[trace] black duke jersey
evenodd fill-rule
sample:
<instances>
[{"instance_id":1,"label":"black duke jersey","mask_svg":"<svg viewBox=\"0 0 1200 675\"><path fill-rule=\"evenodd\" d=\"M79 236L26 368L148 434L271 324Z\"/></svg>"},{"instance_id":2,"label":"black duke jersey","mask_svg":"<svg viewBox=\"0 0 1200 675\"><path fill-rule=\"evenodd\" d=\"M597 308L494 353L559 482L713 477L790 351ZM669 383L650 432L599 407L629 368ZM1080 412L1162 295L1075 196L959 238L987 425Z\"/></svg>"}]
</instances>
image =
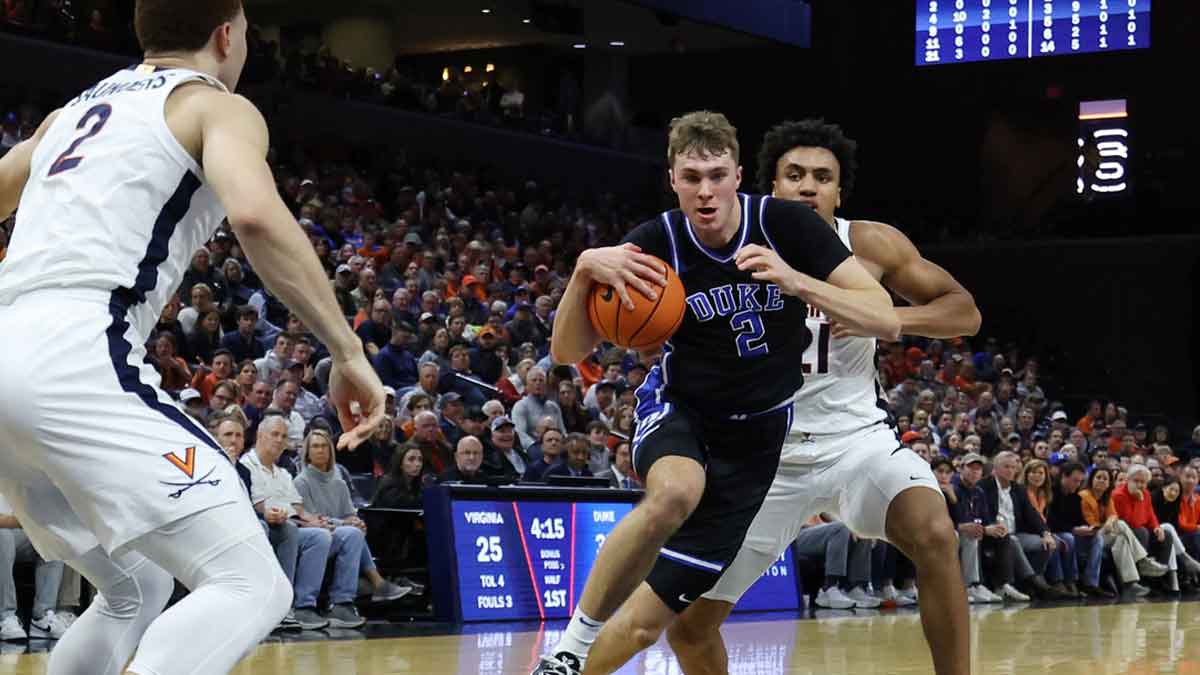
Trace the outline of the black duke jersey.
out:
<instances>
[{"instance_id":1,"label":"black duke jersey","mask_svg":"<svg viewBox=\"0 0 1200 675\"><path fill-rule=\"evenodd\" d=\"M784 295L778 285L755 280L749 271L738 271L734 255L745 245L756 244L775 249L792 268L822 281L851 254L829 225L806 205L760 196L740 194L741 227L724 250L711 250L701 243L681 209L672 210L635 228L624 240L673 265L687 293L687 311L681 327L666 345L660 371L645 385L662 388L656 397L679 402L704 416L742 418L762 413L786 404L803 383L802 356L812 339L806 326L807 306L800 298Z\"/></svg>"}]
</instances>

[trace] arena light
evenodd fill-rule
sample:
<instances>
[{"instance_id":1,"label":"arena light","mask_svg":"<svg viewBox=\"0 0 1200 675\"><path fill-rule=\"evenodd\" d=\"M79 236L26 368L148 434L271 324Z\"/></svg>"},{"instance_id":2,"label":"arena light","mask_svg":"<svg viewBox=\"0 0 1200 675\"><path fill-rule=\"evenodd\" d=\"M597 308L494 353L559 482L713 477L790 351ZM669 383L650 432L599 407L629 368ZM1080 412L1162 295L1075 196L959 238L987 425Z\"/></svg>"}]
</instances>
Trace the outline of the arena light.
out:
<instances>
[{"instance_id":1,"label":"arena light","mask_svg":"<svg viewBox=\"0 0 1200 675\"><path fill-rule=\"evenodd\" d=\"M483 8L480 12L485 15L490 15L493 11L489 8Z\"/></svg>"},{"instance_id":2,"label":"arena light","mask_svg":"<svg viewBox=\"0 0 1200 675\"><path fill-rule=\"evenodd\" d=\"M464 74L471 74L473 71L473 67L469 65L466 65L463 70Z\"/></svg>"},{"instance_id":3,"label":"arena light","mask_svg":"<svg viewBox=\"0 0 1200 675\"><path fill-rule=\"evenodd\" d=\"M495 65L491 63L487 63L485 67L485 72L490 73L495 71Z\"/></svg>"},{"instance_id":4,"label":"arena light","mask_svg":"<svg viewBox=\"0 0 1200 675\"><path fill-rule=\"evenodd\" d=\"M443 81L447 81L450 79L450 75L449 68L445 67L442 72L442 79Z\"/></svg>"},{"instance_id":5,"label":"arena light","mask_svg":"<svg viewBox=\"0 0 1200 675\"><path fill-rule=\"evenodd\" d=\"M578 49L586 49L587 47L588 46L584 43L577 43L573 45L573 48Z\"/></svg>"},{"instance_id":6,"label":"arena light","mask_svg":"<svg viewBox=\"0 0 1200 675\"><path fill-rule=\"evenodd\" d=\"M610 41L609 45L613 47L623 47L625 46L625 42L621 41Z\"/></svg>"}]
</instances>

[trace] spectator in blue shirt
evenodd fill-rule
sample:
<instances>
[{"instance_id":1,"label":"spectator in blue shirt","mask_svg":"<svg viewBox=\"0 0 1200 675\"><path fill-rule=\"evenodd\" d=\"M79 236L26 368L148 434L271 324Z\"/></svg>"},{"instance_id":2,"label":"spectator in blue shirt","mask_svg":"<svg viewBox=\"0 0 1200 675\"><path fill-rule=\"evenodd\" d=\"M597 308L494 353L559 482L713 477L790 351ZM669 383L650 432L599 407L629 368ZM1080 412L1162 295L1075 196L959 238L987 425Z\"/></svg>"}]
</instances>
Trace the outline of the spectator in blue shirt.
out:
<instances>
[{"instance_id":1,"label":"spectator in blue shirt","mask_svg":"<svg viewBox=\"0 0 1200 675\"><path fill-rule=\"evenodd\" d=\"M231 352L236 362L240 362L248 359L253 360L264 357L267 351L255 334L255 328L258 322L258 310L251 305L242 305L237 311L237 331L225 334L220 345Z\"/></svg>"},{"instance_id":2,"label":"spectator in blue shirt","mask_svg":"<svg viewBox=\"0 0 1200 675\"><path fill-rule=\"evenodd\" d=\"M589 439L583 434L573 433L567 437L567 447L565 459L552 466L543 474L544 479L554 476L589 477L594 476L588 466L590 455Z\"/></svg>"},{"instance_id":3,"label":"spectator in blue shirt","mask_svg":"<svg viewBox=\"0 0 1200 675\"><path fill-rule=\"evenodd\" d=\"M538 444L541 456L530 464L523 477L524 482L542 482L547 471L551 468L561 463L563 451L563 432L553 427L544 430Z\"/></svg>"},{"instance_id":4,"label":"spectator in blue shirt","mask_svg":"<svg viewBox=\"0 0 1200 675\"><path fill-rule=\"evenodd\" d=\"M984 458L974 453L965 455L960 467L961 476L957 482L950 481L955 471L949 458L939 457L933 463L933 468L943 489L951 491L946 495L951 518L955 522L959 535L959 551L964 581L967 587L968 598L972 602L999 602L1003 599L981 584L981 569L980 544L985 536L985 526L993 522L995 518L989 511L989 504L985 493L978 483L982 475Z\"/></svg>"},{"instance_id":5,"label":"spectator in blue shirt","mask_svg":"<svg viewBox=\"0 0 1200 675\"><path fill-rule=\"evenodd\" d=\"M373 303L369 318L361 323L355 331L362 341L364 349L369 357L375 358L393 336L394 323L392 318L391 307L386 300L378 300Z\"/></svg>"},{"instance_id":6,"label":"spectator in blue shirt","mask_svg":"<svg viewBox=\"0 0 1200 675\"><path fill-rule=\"evenodd\" d=\"M418 375L416 358L409 350L413 329L411 325L406 323L399 323L393 327L390 341L374 356L374 367L383 383L398 390L413 386L417 383Z\"/></svg>"},{"instance_id":7,"label":"spectator in blue shirt","mask_svg":"<svg viewBox=\"0 0 1200 675\"><path fill-rule=\"evenodd\" d=\"M489 390L496 391L487 383L482 381L470 370L470 354L468 346L462 343L453 345L450 349L450 368L440 376L439 393L456 392L462 397L466 406L481 406L489 400Z\"/></svg>"}]
</instances>

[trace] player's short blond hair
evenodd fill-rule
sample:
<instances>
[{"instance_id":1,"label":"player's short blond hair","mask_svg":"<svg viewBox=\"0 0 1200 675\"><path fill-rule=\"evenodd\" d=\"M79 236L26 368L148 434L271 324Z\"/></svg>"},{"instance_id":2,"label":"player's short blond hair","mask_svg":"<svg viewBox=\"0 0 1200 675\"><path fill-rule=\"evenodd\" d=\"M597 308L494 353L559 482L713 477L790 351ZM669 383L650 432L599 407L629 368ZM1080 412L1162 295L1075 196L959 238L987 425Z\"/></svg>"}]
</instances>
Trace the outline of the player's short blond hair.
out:
<instances>
[{"instance_id":1,"label":"player's short blond hair","mask_svg":"<svg viewBox=\"0 0 1200 675\"><path fill-rule=\"evenodd\" d=\"M740 148L737 138L737 130L723 114L702 109L673 119L670 124L668 144L668 164L673 168L676 157L681 154L696 152L703 156L719 156L729 153L736 164L739 162Z\"/></svg>"}]
</instances>

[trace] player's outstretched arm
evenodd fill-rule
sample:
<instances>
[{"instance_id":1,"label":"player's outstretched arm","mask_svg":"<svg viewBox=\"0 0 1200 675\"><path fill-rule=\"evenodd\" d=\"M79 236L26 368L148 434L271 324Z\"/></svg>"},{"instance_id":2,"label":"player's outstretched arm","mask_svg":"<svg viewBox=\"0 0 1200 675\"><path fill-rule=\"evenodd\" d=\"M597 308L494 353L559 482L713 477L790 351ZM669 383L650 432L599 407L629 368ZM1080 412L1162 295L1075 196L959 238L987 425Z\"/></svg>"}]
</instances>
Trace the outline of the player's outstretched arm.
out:
<instances>
[{"instance_id":1,"label":"player's outstretched arm","mask_svg":"<svg viewBox=\"0 0 1200 675\"><path fill-rule=\"evenodd\" d=\"M0 159L0 221L6 220L16 210L30 173L30 167L33 153L45 132L58 114L57 110L46 117L32 137L19 143Z\"/></svg>"},{"instance_id":2,"label":"player's outstretched arm","mask_svg":"<svg viewBox=\"0 0 1200 675\"><path fill-rule=\"evenodd\" d=\"M900 323L889 295L877 281L852 257L848 257L829 274L827 281L822 281L794 269L785 262L774 249L756 245L748 245L739 250L736 257L738 269L753 270L752 278L777 284L785 294L799 297L811 305L818 307L837 323L851 327L860 334L894 341L900 334Z\"/></svg>"},{"instance_id":3,"label":"player's outstretched arm","mask_svg":"<svg viewBox=\"0 0 1200 675\"><path fill-rule=\"evenodd\" d=\"M883 269L883 284L913 305L895 308L902 324L902 333L933 338L948 338L977 335L981 323L981 315L972 296L956 279L940 266L924 258L908 237L892 226L875 222L856 222L854 231L856 250L865 251L869 259L878 263Z\"/></svg>"},{"instance_id":4,"label":"player's outstretched arm","mask_svg":"<svg viewBox=\"0 0 1200 675\"><path fill-rule=\"evenodd\" d=\"M579 256L574 271L558 307L552 332L551 353L554 362L560 364L575 364L587 357L601 340L587 314L588 294L593 283L601 283L613 286L628 309L633 309L634 305L628 293L628 286L633 286L652 299L657 298L657 289L666 286L665 275L654 258L642 253L640 247L627 243L619 246L590 249Z\"/></svg>"},{"instance_id":5,"label":"player's outstretched arm","mask_svg":"<svg viewBox=\"0 0 1200 675\"><path fill-rule=\"evenodd\" d=\"M380 380L364 356L360 342L343 317L330 284L306 236L279 196L267 159L268 131L261 113L245 98L213 92L202 107L202 164L206 176L226 210L228 219L252 265L267 286L329 348L334 360L330 383L330 396L346 431L338 445L354 447L366 440L382 421L385 398ZM351 413L350 401L357 401L361 405L362 420Z\"/></svg>"}]
</instances>

